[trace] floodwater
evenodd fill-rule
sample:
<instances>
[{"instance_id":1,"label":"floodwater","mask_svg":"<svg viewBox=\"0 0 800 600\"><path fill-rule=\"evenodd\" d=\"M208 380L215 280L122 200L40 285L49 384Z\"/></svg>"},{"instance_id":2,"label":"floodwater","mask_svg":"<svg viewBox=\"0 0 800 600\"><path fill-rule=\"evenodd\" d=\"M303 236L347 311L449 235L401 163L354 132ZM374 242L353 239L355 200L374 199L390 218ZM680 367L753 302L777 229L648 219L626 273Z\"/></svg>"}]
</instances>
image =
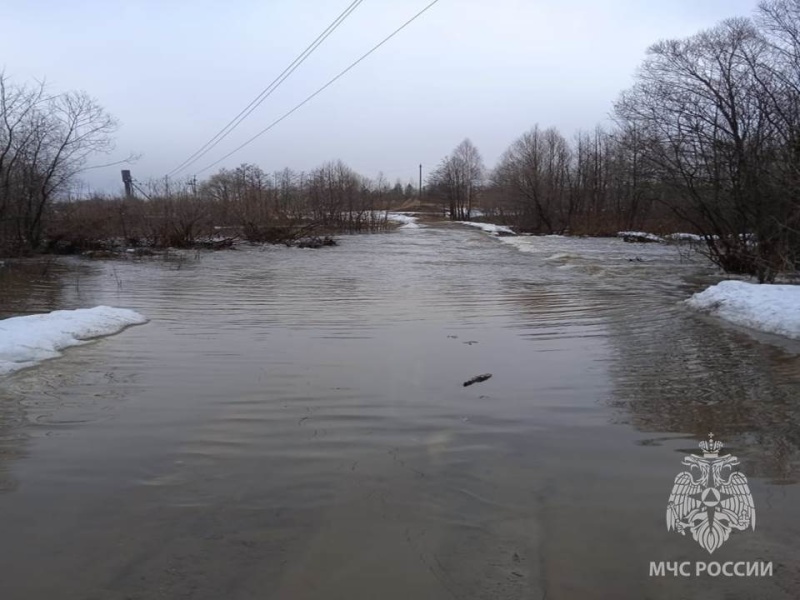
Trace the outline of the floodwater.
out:
<instances>
[{"instance_id":1,"label":"floodwater","mask_svg":"<svg viewBox=\"0 0 800 600\"><path fill-rule=\"evenodd\" d=\"M608 240L537 237L500 240L461 226L440 225L344 239L337 249L252 248L171 260L93 262L70 259L28 265L25 276L0 278L0 316L106 304L138 310L151 322L65 352L63 357L0 380L0 598L77 600L226 599L416 599L797 598L800 594L800 345L734 328L686 309L680 301L718 277L710 267L669 247ZM738 457L749 480L758 515L756 531L736 532L711 557L691 539L665 531L666 503L681 461L710 430ZM650 561L773 561L773 577L650 577ZM487 371L493 378L466 388L461 382Z\"/></svg>"}]
</instances>

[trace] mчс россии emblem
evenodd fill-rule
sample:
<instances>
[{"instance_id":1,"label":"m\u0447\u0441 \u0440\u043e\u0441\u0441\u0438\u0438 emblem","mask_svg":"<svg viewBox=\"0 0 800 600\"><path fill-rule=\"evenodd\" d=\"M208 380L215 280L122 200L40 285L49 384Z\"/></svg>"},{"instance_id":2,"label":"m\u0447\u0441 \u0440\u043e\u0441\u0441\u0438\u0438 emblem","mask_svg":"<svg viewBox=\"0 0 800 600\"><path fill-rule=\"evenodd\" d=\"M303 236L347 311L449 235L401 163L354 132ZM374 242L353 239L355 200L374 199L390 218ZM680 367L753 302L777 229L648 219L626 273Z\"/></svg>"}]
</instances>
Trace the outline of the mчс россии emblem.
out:
<instances>
[{"instance_id":1,"label":"m\u0447\u0441 \u0440\u043e\u0441\u0441\u0438\u0438 emblem","mask_svg":"<svg viewBox=\"0 0 800 600\"><path fill-rule=\"evenodd\" d=\"M749 528L755 529L755 510L746 475L732 469L740 463L734 455L718 455L724 444L713 439L713 434L709 434L709 440L699 443L703 456L691 455L684 457L683 464L691 468L677 475L670 495L666 513L667 531L676 531L684 536L688 530L701 547L712 553L726 541L733 530L743 531Z\"/></svg>"}]
</instances>

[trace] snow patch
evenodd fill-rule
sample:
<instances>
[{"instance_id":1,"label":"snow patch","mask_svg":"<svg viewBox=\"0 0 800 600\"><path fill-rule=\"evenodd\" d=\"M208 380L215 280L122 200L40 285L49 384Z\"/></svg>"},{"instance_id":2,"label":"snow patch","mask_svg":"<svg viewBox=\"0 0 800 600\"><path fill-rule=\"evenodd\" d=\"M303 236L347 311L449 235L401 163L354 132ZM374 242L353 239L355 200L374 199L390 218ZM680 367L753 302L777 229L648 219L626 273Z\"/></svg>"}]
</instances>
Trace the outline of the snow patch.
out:
<instances>
[{"instance_id":1,"label":"snow patch","mask_svg":"<svg viewBox=\"0 0 800 600\"><path fill-rule=\"evenodd\" d=\"M692 296L685 302L690 306L742 326L795 339L800 339L800 285L780 285L756 284L733 280L726 280Z\"/></svg>"},{"instance_id":2,"label":"snow patch","mask_svg":"<svg viewBox=\"0 0 800 600\"><path fill-rule=\"evenodd\" d=\"M401 213L387 213L387 219L388 221L407 224L416 223L417 217Z\"/></svg>"},{"instance_id":3,"label":"snow patch","mask_svg":"<svg viewBox=\"0 0 800 600\"><path fill-rule=\"evenodd\" d=\"M477 228L492 235L499 235L503 234L508 235L516 235L512 229L506 226L492 224L479 222L459 221L457 223L468 226Z\"/></svg>"},{"instance_id":4,"label":"snow patch","mask_svg":"<svg viewBox=\"0 0 800 600\"><path fill-rule=\"evenodd\" d=\"M480 209L474 209L474 208L469 211L469 218L476 217L483 217L487 215ZM445 216L450 217L452 216L451 210L447 209L445 211ZM456 216L462 216L457 214L456 214ZM462 214L463 216L463 211Z\"/></svg>"},{"instance_id":5,"label":"snow patch","mask_svg":"<svg viewBox=\"0 0 800 600\"><path fill-rule=\"evenodd\" d=\"M101 306L95 308L71 310L62 310L44 314L8 318L0 321L0 375L35 365L45 360L58 357L65 348L81 344L90 339L115 334L130 326L148 322L144 316L132 310Z\"/></svg>"},{"instance_id":6,"label":"snow patch","mask_svg":"<svg viewBox=\"0 0 800 600\"><path fill-rule=\"evenodd\" d=\"M411 216L410 214L402 213L387 213L387 220L391 222L401 223L403 224L399 229L419 229L421 226L417 222L419 217Z\"/></svg>"}]
</instances>

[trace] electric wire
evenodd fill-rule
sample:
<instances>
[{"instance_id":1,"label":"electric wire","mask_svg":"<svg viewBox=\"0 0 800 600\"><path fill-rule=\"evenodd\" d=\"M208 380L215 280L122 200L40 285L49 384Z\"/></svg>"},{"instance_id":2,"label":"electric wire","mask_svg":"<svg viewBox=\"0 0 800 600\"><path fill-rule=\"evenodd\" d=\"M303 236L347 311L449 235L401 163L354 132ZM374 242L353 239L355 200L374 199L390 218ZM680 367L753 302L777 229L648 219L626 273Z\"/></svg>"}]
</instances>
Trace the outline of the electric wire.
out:
<instances>
[{"instance_id":1,"label":"electric wire","mask_svg":"<svg viewBox=\"0 0 800 600\"><path fill-rule=\"evenodd\" d=\"M424 8L395 30L349 66L289 111L243 143L219 159L197 171L195 175L207 171L228 158L254 141L269 131L308 103L358 65L433 7L440 0L433 0Z\"/></svg>"},{"instance_id":2,"label":"electric wire","mask_svg":"<svg viewBox=\"0 0 800 600\"><path fill-rule=\"evenodd\" d=\"M215 147L223 140L243 121L277 90L284 81L311 56L316 49L353 13L364 0L354 0L306 49L252 101L237 115L214 136L193 154L167 174L168 177L176 174L192 165Z\"/></svg>"}]
</instances>

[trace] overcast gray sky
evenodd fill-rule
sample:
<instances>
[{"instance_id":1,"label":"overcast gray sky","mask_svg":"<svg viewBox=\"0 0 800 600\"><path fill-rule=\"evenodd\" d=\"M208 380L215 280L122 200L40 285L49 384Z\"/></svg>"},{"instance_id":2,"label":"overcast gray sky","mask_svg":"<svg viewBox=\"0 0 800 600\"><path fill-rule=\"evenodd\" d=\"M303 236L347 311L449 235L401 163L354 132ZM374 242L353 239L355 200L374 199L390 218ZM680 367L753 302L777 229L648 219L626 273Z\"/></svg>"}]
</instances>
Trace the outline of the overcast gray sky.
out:
<instances>
[{"instance_id":1,"label":"overcast gray sky","mask_svg":"<svg viewBox=\"0 0 800 600\"><path fill-rule=\"evenodd\" d=\"M648 46L659 39L689 35L726 17L751 15L757 0L441 0L431 10L333 86L267 134L220 165L228 167L251 161L269 172L286 166L303 171L337 157L370 178L382 170L388 179L415 179L419 163L431 168L466 136L472 139L490 167L514 139L535 124L558 127L568 136L606 121L614 99L629 83ZM202 145L242 109L350 4L350 0L130 0L122 4L95 0L6 0L1 12L0 65L15 82L46 78L53 90L83 89L121 121L114 155L96 160L98 164L136 152L144 156L130 167L138 180L164 176ZM213 151L181 175L189 176L222 156L297 104L422 8L431 0L365 0L346 22L246 121ZM95 190L118 191L120 166L87 172L85 179Z\"/></svg>"}]
</instances>

